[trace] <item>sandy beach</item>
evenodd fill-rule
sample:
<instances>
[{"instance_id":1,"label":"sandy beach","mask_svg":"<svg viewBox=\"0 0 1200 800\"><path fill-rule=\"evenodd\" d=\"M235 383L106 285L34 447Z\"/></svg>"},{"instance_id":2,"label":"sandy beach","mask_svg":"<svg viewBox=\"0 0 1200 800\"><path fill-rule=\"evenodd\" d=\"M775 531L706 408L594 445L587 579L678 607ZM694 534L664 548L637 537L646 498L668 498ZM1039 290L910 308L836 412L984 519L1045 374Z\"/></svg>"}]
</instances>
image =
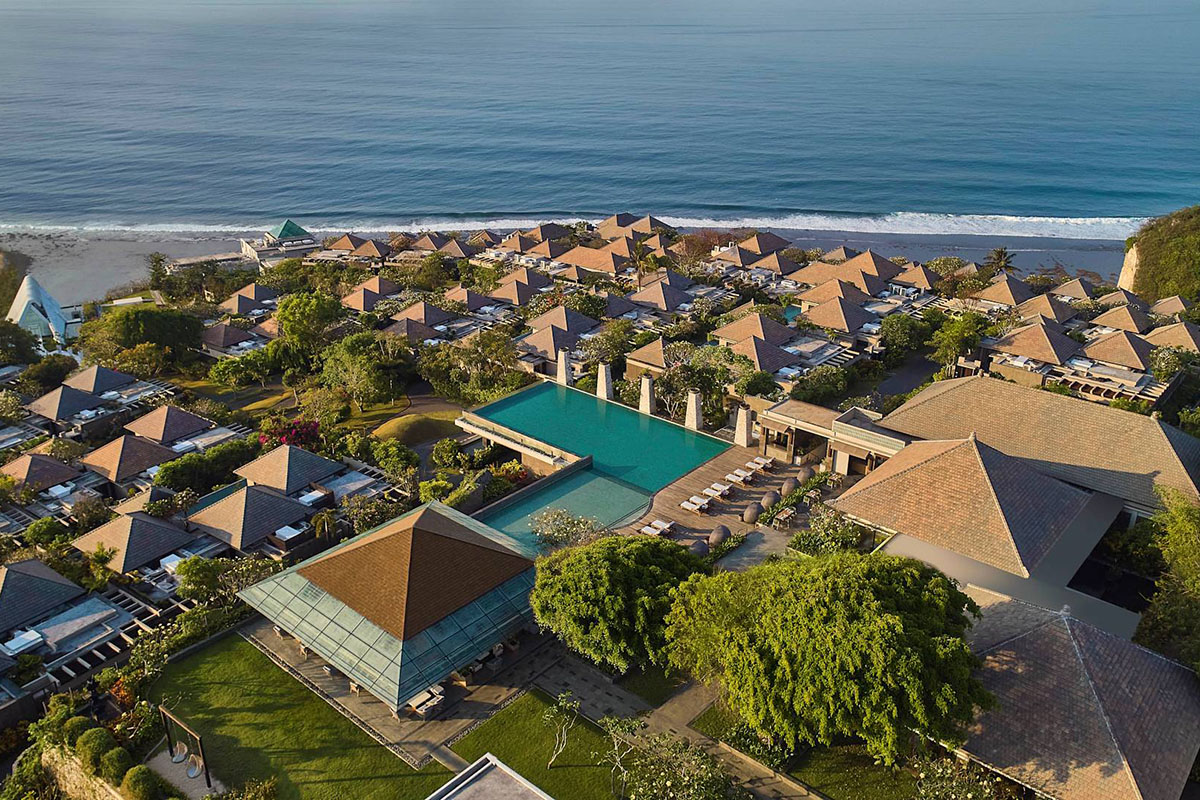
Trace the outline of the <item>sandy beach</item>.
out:
<instances>
[{"instance_id":1,"label":"sandy beach","mask_svg":"<svg viewBox=\"0 0 1200 800\"><path fill-rule=\"evenodd\" d=\"M146 257L157 250L173 258L237 251L238 239L257 234L239 231L157 234L109 231L37 233L0 232L0 250L16 263L24 265L64 305L99 298L110 290L146 277ZM999 236L900 234L774 229L777 233L805 248L819 247L826 249L842 245L860 249L872 248L886 256L901 256L921 261L941 255L953 255L980 262L991 248L1005 246L1013 252L1015 265L1026 273L1060 266L1073 276L1080 269L1114 281L1123 259L1123 242L1106 240ZM386 236L382 231L359 231L360 235Z\"/></svg>"}]
</instances>

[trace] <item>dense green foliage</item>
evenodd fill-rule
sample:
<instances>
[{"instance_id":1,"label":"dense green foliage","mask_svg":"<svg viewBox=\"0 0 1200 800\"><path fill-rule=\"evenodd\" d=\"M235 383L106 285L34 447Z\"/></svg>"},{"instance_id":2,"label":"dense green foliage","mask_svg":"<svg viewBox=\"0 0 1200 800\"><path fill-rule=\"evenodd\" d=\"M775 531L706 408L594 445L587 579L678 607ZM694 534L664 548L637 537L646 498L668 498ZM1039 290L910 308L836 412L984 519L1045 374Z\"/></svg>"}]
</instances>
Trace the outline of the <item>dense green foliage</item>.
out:
<instances>
[{"instance_id":1,"label":"dense green foliage","mask_svg":"<svg viewBox=\"0 0 1200 800\"><path fill-rule=\"evenodd\" d=\"M846 371L839 367L831 365L824 365L813 368L805 375L796 381L790 393L792 399L810 403L819 404L825 403L834 399L842 394L847 390L849 381Z\"/></svg>"},{"instance_id":2,"label":"dense green foliage","mask_svg":"<svg viewBox=\"0 0 1200 800\"><path fill-rule=\"evenodd\" d=\"M872 754L889 765L905 754L912 732L941 741L961 741L977 709L991 700L972 672L977 663L963 637L978 606L938 570L916 561L880 555L840 555L767 564L745 572L693 577L680 588L668 619L667 640L672 665L706 682L720 682L731 706L757 732L782 745L833 744L840 735L862 739Z\"/></svg>"},{"instance_id":3,"label":"dense green foliage","mask_svg":"<svg viewBox=\"0 0 1200 800\"><path fill-rule=\"evenodd\" d=\"M105 365L118 358L123 351L148 343L162 349L176 359L199 347L203 324L199 318L177 310L150 306L137 306L110 311L99 318L84 323L80 330L79 347L92 359Z\"/></svg>"},{"instance_id":4,"label":"dense green foliage","mask_svg":"<svg viewBox=\"0 0 1200 800\"><path fill-rule=\"evenodd\" d=\"M659 539L614 536L555 552L538 560L536 583L529 599L538 623L558 635L569 647L595 662L622 671L634 666L663 663L665 658L664 617L671 604L671 593L680 583L703 568L702 562L679 544Z\"/></svg>"},{"instance_id":5,"label":"dense green foliage","mask_svg":"<svg viewBox=\"0 0 1200 800\"><path fill-rule=\"evenodd\" d=\"M0 364L29 364L37 359L36 338L30 333L16 324L5 319L0 319Z\"/></svg>"},{"instance_id":6,"label":"dense green foliage","mask_svg":"<svg viewBox=\"0 0 1200 800\"><path fill-rule=\"evenodd\" d=\"M933 360L948 366L954 364L960 356L965 356L978 347L988 323L988 318L976 312L968 312L955 319L947 320L932 336L930 343L934 346Z\"/></svg>"},{"instance_id":7,"label":"dense green foliage","mask_svg":"<svg viewBox=\"0 0 1200 800\"><path fill-rule=\"evenodd\" d=\"M1137 247L1138 266L1133 291L1149 303L1175 294L1194 300L1200 292L1200 204L1149 221L1126 243Z\"/></svg>"},{"instance_id":8,"label":"dense green foliage","mask_svg":"<svg viewBox=\"0 0 1200 800\"><path fill-rule=\"evenodd\" d=\"M162 465L155 477L155 484L177 491L190 489L200 495L204 495L218 487L232 482L236 477L234 471L260 454L261 446L256 435L222 443L202 452L190 453Z\"/></svg>"},{"instance_id":9,"label":"dense green foliage","mask_svg":"<svg viewBox=\"0 0 1200 800\"><path fill-rule=\"evenodd\" d=\"M482 331L460 346L421 346L418 359L418 372L431 384L438 395L465 405L475 405L499 398L526 384L532 377L518 370L517 352L508 331L501 329Z\"/></svg>"},{"instance_id":10,"label":"dense green foliage","mask_svg":"<svg viewBox=\"0 0 1200 800\"><path fill-rule=\"evenodd\" d=\"M84 731L78 738L75 745L75 751L85 769L94 774L98 772L103 755L116 746L116 742L110 731L101 727L96 727Z\"/></svg>"},{"instance_id":11,"label":"dense green foliage","mask_svg":"<svg viewBox=\"0 0 1200 800\"><path fill-rule=\"evenodd\" d=\"M16 387L22 392L35 397L51 391L61 385L64 379L77 368L78 362L69 355L61 354L53 354L45 357L25 370L16 382Z\"/></svg>"}]
</instances>

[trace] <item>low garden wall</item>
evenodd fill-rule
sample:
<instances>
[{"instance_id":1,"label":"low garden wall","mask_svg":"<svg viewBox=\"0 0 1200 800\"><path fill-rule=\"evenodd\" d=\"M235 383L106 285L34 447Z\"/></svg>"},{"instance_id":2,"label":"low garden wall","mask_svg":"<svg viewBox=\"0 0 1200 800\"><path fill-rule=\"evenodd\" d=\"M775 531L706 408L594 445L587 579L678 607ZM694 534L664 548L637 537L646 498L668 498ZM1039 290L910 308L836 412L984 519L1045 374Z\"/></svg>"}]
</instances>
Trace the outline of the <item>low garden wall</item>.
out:
<instances>
[{"instance_id":1,"label":"low garden wall","mask_svg":"<svg viewBox=\"0 0 1200 800\"><path fill-rule=\"evenodd\" d=\"M591 467L592 463L592 458L589 454L564 467L517 490L474 512L472 517L499 511L518 501L526 498L530 495L549 487L569 476Z\"/></svg>"},{"instance_id":2,"label":"low garden wall","mask_svg":"<svg viewBox=\"0 0 1200 800\"><path fill-rule=\"evenodd\" d=\"M77 757L61 748L48 747L43 750L41 759L43 765L54 778L55 782L64 794L73 800L125 800L119 791L102 779L87 772Z\"/></svg>"}]
</instances>

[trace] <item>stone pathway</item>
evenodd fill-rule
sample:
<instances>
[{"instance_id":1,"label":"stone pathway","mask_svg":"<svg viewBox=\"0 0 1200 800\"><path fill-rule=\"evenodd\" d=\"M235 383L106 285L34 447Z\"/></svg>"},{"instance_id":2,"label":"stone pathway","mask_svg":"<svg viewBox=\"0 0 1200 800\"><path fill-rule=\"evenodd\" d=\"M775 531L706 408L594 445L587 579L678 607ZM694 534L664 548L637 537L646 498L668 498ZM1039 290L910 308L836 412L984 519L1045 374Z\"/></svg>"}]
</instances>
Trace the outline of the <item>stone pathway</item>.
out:
<instances>
[{"instance_id":1,"label":"stone pathway","mask_svg":"<svg viewBox=\"0 0 1200 800\"><path fill-rule=\"evenodd\" d=\"M719 568L729 571L742 571L762 563L771 555L780 555L785 552L793 530L782 531L771 528L758 528L747 533L745 542L716 563Z\"/></svg>"},{"instance_id":2,"label":"stone pathway","mask_svg":"<svg viewBox=\"0 0 1200 800\"><path fill-rule=\"evenodd\" d=\"M618 686L606 674L570 655L566 656L542 672L535 681L535 685L552 697L569 690L580 703L583 715L595 722L605 716L638 717L651 709L638 697Z\"/></svg>"}]
</instances>

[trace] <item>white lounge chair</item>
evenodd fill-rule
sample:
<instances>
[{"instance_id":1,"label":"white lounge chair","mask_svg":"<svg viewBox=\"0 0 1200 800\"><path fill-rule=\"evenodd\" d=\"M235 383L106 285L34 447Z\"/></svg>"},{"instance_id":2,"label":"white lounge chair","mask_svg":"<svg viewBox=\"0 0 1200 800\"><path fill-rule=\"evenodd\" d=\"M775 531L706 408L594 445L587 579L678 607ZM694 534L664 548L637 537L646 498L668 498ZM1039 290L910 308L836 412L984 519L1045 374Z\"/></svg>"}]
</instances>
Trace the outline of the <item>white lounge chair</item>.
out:
<instances>
[{"instance_id":1,"label":"white lounge chair","mask_svg":"<svg viewBox=\"0 0 1200 800\"><path fill-rule=\"evenodd\" d=\"M684 501L679 504L682 509L695 513L700 514L704 513L702 506L686 501Z\"/></svg>"},{"instance_id":2,"label":"white lounge chair","mask_svg":"<svg viewBox=\"0 0 1200 800\"><path fill-rule=\"evenodd\" d=\"M720 491L711 486L702 490L702 494L710 498L715 499L719 499L722 495Z\"/></svg>"},{"instance_id":3,"label":"white lounge chair","mask_svg":"<svg viewBox=\"0 0 1200 800\"><path fill-rule=\"evenodd\" d=\"M640 527L640 533L651 536L657 536L660 534L660 530L650 525Z\"/></svg>"},{"instance_id":4,"label":"white lounge chair","mask_svg":"<svg viewBox=\"0 0 1200 800\"><path fill-rule=\"evenodd\" d=\"M732 483L743 485L747 485L749 481L745 476L735 472L726 475L724 478Z\"/></svg>"},{"instance_id":5,"label":"white lounge chair","mask_svg":"<svg viewBox=\"0 0 1200 800\"><path fill-rule=\"evenodd\" d=\"M710 486L720 492L723 497L729 495L733 489L732 485L715 482Z\"/></svg>"},{"instance_id":6,"label":"white lounge chair","mask_svg":"<svg viewBox=\"0 0 1200 800\"><path fill-rule=\"evenodd\" d=\"M759 456L752 460L764 469L769 470L774 469L775 463L775 459L773 458Z\"/></svg>"},{"instance_id":7,"label":"white lounge chair","mask_svg":"<svg viewBox=\"0 0 1200 800\"><path fill-rule=\"evenodd\" d=\"M675 525L674 521L665 521L657 519L651 523L651 526L664 533L669 532L674 529Z\"/></svg>"},{"instance_id":8,"label":"white lounge chair","mask_svg":"<svg viewBox=\"0 0 1200 800\"><path fill-rule=\"evenodd\" d=\"M753 482L755 474L753 471L742 469L735 469L733 473L734 474L742 478L744 482L749 483Z\"/></svg>"},{"instance_id":9,"label":"white lounge chair","mask_svg":"<svg viewBox=\"0 0 1200 800\"><path fill-rule=\"evenodd\" d=\"M764 470L765 468L763 465L756 461L749 461L743 466L748 470L755 472Z\"/></svg>"}]
</instances>

